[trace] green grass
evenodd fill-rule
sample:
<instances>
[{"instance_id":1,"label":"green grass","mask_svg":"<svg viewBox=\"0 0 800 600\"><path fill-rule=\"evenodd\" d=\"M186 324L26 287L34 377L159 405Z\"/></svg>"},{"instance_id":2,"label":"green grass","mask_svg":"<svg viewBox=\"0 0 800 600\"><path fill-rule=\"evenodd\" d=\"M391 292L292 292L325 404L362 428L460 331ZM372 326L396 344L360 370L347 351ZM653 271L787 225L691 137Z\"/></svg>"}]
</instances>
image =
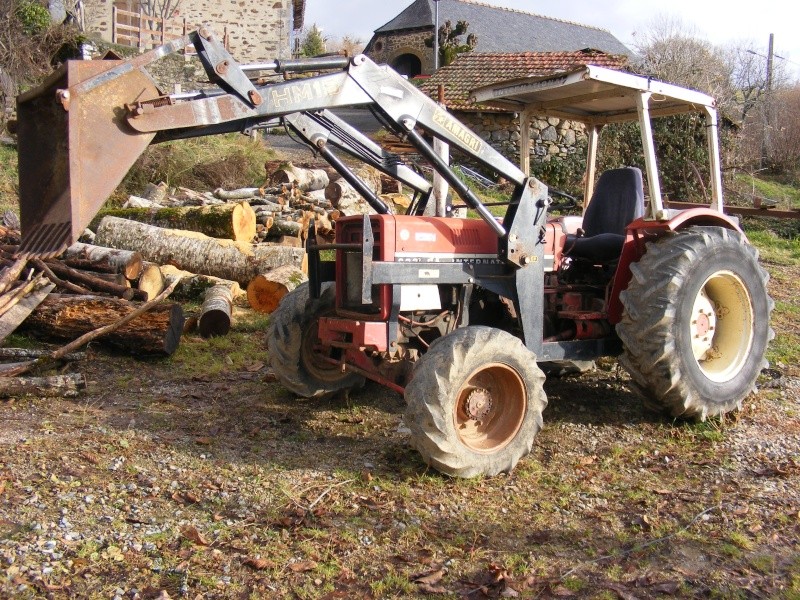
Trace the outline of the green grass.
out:
<instances>
[{"instance_id":1,"label":"green grass","mask_svg":"<svg viewBox=\"0 0 800 600\"><path fill-rule=\"evenodd\" d=\"M214 375L226 371L239 371L257 362L265 362L267 357L266 344L266 329L269 317L251 311L235 315L231 331L227 335L205 339L196 335L184 336L176 353L169 359L179 368L184 376Z\"/></svg>"},{"instance_id":2,"label":"green grass","mask_svg":"<svg viewBox=\"0 0 800 600\"><path fill-rule=\"evenodd\" d=\"M111 197L114 202L123 201L131 194L140 194L147 184L163 181L172 187L180 186L202 191L212 190L218 187L230 188L262 185L265 181L264 161L275 159L274 151L258 141L236 133L171 142L150 146L134 164L119 187Z\"/></svg>"},{"instance_id":3,"label":"green grass","mask_svg":"<svg viewBox=\"0 0 800 600\"><path fill-rule=\"evenodd\" d=\"M764 198L770 200L777 201L780 207L787 208L792 207L796 208L800 207L800 188L761 178L754 177L745 173L739 173L734 178L734 184L739 194L745 197L748 195Z\"/></svg>"},{"instance_id":4,"label":"green grass","mask_svg":"<svg viewBox=\"0 0 800 600\"><path fill-rule=\"evenodd\" d=\"M10 210L18 211L18 175L17 152L16 148L8 145L0 144L0 213Z\"/></svg>"}]
</instances>

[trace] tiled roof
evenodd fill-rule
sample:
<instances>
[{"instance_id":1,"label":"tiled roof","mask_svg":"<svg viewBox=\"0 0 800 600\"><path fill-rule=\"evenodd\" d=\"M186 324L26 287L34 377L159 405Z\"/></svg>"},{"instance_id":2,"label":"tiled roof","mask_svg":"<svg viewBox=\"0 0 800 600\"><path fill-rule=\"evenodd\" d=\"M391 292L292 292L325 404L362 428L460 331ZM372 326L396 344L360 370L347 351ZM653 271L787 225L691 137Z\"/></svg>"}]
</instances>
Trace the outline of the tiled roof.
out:
<instances>
[{"instance_id":1,"label":"tiled roof","mask_svg":"<svg viewBox=\"0 0 800 600\"><path fill-rule=\"evenodd\" d=\"M438 99L438 87L441 83L444 87L445 104L449 109L462 110L500 111L500 110L469 102L469 93L477 88L504 81L548 74L559 71L572 70L580 66L590 64L616 69L624 69L628 64L628 57L623 55L613 55L590 50L574 52L546 52L500 53L495 54L468 52L460 55L451 65L441 68L432 76L421 83L420 89L434 99Z\"/></svg>"},{"instance_id":2,"label":"tiled roof","mask_svg":"<svg viewBox=\"0 0 800 600\"><path fill-rule=\"evenodd\" d=\"M493 6L472 0L439 0L439 21L441 25L448 20L454 24L463 20L469 24L468 32L476 34L478 39L477 52L539 52L574 51L586 48L594 48L610 53L631 55L631 51L608 31L600 28L507 8ZM434 24L434 0L414 0L414 2L389 22L375 30L376 34L413 29L432 28Z\"/></svg>"}]
</instances>

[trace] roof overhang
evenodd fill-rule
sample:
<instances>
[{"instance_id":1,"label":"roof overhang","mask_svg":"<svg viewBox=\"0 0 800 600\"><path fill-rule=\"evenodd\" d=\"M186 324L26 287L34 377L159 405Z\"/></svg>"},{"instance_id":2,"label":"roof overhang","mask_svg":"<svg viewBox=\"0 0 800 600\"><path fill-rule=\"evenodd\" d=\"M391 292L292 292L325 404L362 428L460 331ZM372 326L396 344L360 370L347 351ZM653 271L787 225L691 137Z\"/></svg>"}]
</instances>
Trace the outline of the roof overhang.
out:
<instances>
[{"instance_id":1,"label":"roof overhang","mask_svg":"<svg viewBox=\"0 0 800 600\"><path fill-rule=\"evenodd\" d=\"M603 124L638 120L637 98L643 93L650 93L650 116L666 116L678 114L704 112L708 109L715 110L715 102L713 98L705 94L648 78L607 68L589 65L573 71L543 76L531 77L498 83L476 89L471 93L472 100L508 110L525 110L537 115L559 117L589 124Z\"/></svg>"}]
</instances>

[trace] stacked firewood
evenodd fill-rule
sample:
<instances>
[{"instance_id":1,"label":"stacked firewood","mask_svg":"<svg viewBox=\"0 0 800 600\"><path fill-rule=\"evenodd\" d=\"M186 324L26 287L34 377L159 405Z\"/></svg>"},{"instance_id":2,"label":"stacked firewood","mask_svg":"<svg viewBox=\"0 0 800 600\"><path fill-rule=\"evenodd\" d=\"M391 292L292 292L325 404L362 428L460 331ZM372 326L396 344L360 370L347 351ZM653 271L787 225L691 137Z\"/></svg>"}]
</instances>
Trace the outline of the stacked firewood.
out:
<instances>
[{"instance_id":1,"label":"stacked firewood","mask_svg":"<svg viewBox=\"0 0 800 600\"><path fill-rule=\"evenodd\" d=\"M182 335L195 327L203 337L228 333L235 306L247 306L266 314L276 309L282 297L307 279L307 265L304 247L312 220L319 240L333 240L336 221L343 216L372 213L370 206L342 179L332 179L330 170L276 164L266 186L202 192L152 183L138 196L131 196L123 208L101 210L79 241L56 258L44 259L16 256L20 239L17 222L0 229L0 343L21 324L47 339L74 340L59 350L36 356L14 354L14 349L5 349L0 359L18 361L0 365L0 396L6 384L14 394L25 385L40 394L50 385L54 394L74 394L85 384L78 374L70 379L19 382L11 377L46 364L80 356L74 352L94 338L138 355L171 355L177 348ZM373 169L363 168L356 173L376 195L385 189L394 192L381 198L400 210L408 202L395 181L384 179ZM197 314L185 319L181 304L162 301L169 295L201 305Z\"/></svg>"}]
</instances>

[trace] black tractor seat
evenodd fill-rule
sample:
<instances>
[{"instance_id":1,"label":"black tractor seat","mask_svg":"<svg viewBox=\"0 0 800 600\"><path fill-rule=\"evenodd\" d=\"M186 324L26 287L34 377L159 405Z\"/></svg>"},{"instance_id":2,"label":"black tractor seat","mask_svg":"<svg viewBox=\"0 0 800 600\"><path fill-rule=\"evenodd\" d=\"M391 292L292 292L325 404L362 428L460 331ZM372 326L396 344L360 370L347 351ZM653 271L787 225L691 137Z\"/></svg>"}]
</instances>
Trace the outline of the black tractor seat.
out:
<instances>
[{"instance_id":1,"label":"black tractor seat","mask_svg":"<svg viewBox=\"0 0 800 600\"><path fill-rule=\"evenodd\" d=\"M598 263L605 263L619 259L625 239L625 232L627 225L644 214L644 203L642 171L635 167L625 167L606 171L600 176L593 195L584 215L582 228L578 235L568 235L565 244L565 254L570 257L594 261Z\"/></svg>"}]
</instances>

